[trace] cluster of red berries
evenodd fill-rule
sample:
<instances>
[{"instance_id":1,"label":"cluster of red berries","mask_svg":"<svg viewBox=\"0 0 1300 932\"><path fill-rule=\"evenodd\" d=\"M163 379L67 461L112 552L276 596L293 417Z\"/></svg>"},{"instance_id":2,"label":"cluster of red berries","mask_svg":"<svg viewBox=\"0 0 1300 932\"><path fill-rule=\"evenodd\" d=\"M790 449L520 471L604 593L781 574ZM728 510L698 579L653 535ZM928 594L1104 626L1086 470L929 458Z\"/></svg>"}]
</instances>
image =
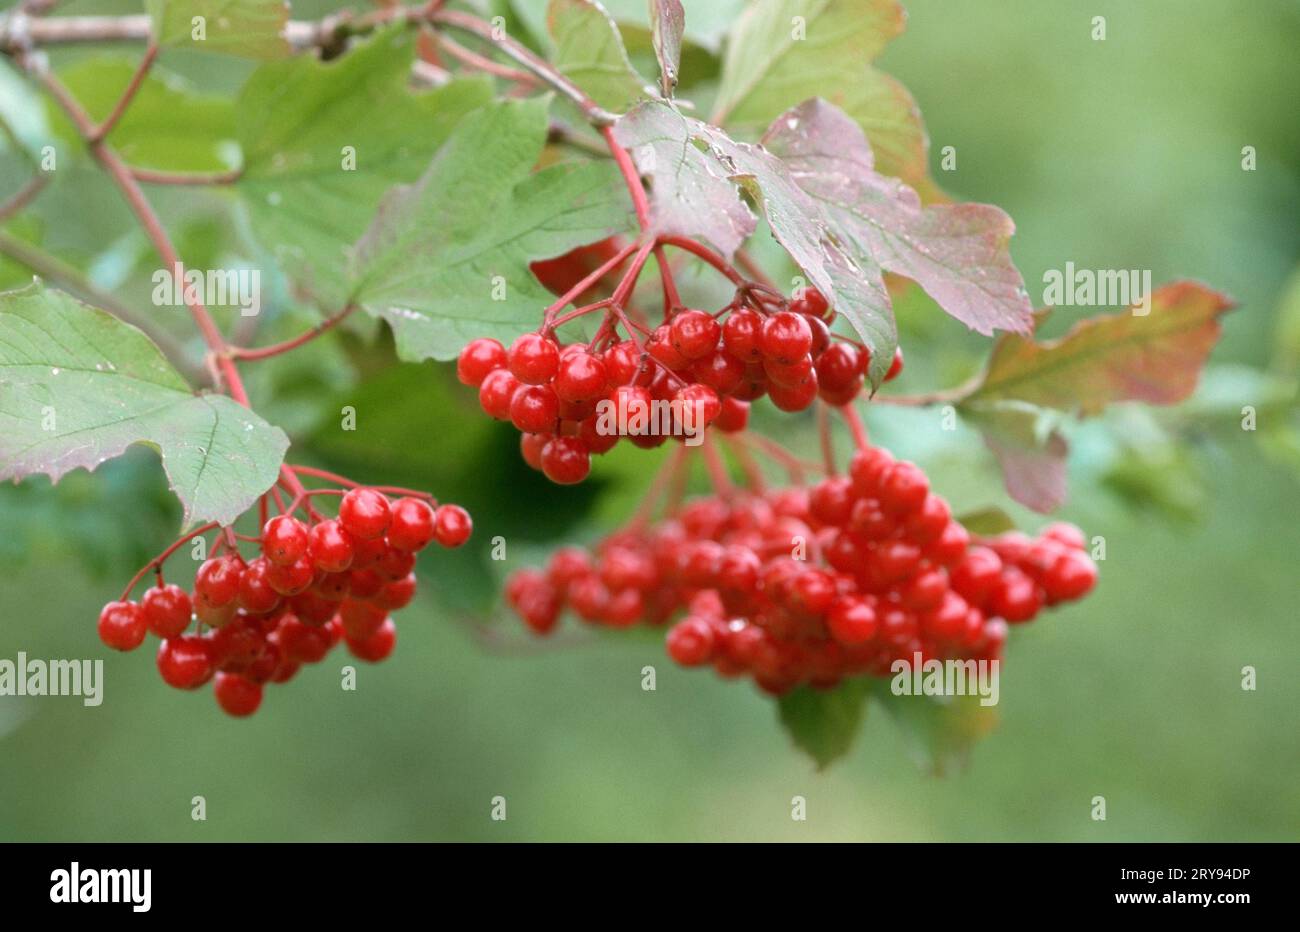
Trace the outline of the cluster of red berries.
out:
<instances>
[{"instance_id":1,"label":"cluster of red berries","mask_svg":"<svg viewBox=\"0 0 1300 932\"><path fill-rule=\"evenodd\" d=\"M470 515L457 505L434 506L422 498L404 497L393 501L376 489L356 488L342 495L338 518L320 519L309 525L286 513L267 520L260 538L262 554L247 562L236 552L211 557L198 568L192 593L160 579L139 601L110 601L99 616L98 635L108 647L125 652L140 647L149 631L161 639L156 663L164 681L175 688L194 689L213 679L217 703L232 716L247 716L260 706L264 683L286 683L304 663L320 663L341 640L360 661L379 662L395 647L396 631L390 613L406 606L416 593L415 554L433 541L445 547L458 547L471 536ZM196 617L200 633L186 633Z\"/></svg>"},{"instance_id":2,"label":"cluster of red berries","mask_svg":"<svg viewBox=\"0 0 1300 932\"><path fill-rule=\"evenodd\" d=\"M604 540L593 553L570 547L555 553L546 569L517 571L507 583L507 601L528 626L541 635L553 629L566 606L587 622L617 627L638 623L661 624L686 610L666 635L668 655L684 666L712 665L722 676L751 675L762 689L777 695L804 683L827 688L852 675L885 676L896 659L998 659L1010 624L1030 621L1042 607L1081 598L1093 588L1098 575L1080 530L1068 524L1052 524L1035 540L1015 531L981 541L953 517L945 500L932 492L921 468L870 446L854 455L848 476L833 476L810 488L796 487L760 495L698 498L650 529L625 529Z\"/></svg>"},{"instance_id":3,"label":"cluster of red berries","mask_svg":"<svg viewBox=\"0 0 1300 932\"><path fill-rule=\"evenodd\" d=\"M856 343L833 339L827 322L835 316L818 290L806 289L779 312L733 304L717 315L681 308L639 344L631 340L614 342L602 350L580 343L561 346L551 335L524 333L507 349L495 339L481 338L468 343L458 357L457 372L461 383L478 388L481 408L493 418L510 421L522 432L521 449L524 460L558 484L580 483L590 472L590 455L606 453L624 436L640 447L656 447L672 436L683 437L682 413L689 406L694 423L732 433L746 428L750 402L766 394L779 409L792 412L808 408L818 396L836 407L850 403L863 388L870 352ZM647 417L655 401L675 406L676 420ZM902 369L901 351L897 352L886 379L893 379ZM611 417L602 419L597 408L602 401L610 402ZM640 417L645 429L627 428Z\"/></svg>"}]
</instances>

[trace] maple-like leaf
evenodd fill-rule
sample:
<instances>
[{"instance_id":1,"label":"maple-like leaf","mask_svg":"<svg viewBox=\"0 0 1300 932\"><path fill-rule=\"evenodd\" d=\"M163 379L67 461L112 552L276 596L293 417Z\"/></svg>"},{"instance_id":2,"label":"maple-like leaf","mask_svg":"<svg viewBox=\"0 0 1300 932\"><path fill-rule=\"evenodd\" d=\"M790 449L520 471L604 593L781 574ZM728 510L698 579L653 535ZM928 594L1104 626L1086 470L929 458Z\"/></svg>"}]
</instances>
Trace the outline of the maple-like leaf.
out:
<instances>
[{"instance_id":1,"label":"maple-like leaf","mask_svg":"<svg viewBox=\"0 0 1300 932\"><path fill-rule=\"evenodd\" d=\"M1080 321L1059 339L1041 342L1010 335L997 342L981 382L968 398L972 400L1010 399L1093 416L1112 403L1130 400L1168 406L1191 396L1209 354L1221 336L1220 316L1234 306L1231 299L1196 282L1182 281L1159 287L1149 297L1149 305Z\"/></svg>"},{"instance_id":2,"label":"maple-like leaf","mask_svg":"<svg viewBox=\"0 0 1300 932\"><path fill-rule=\"evenodd\" d=\"M73 468L93 469L137 443L157 448L172 487L184 507L185 525L212 520L229 525L275 482L289 441L284 433L226 395L196 395L145 334L100 310L83 304L64 294L35 284L23 290L0 294L0 481L44 473L56 481Z\"/></svg>"},{"instance_id":3,"label":"maple-like leaf","mask_svg":"<svg viewBox=\"0 0 1300 932\"><path fill-rule=\"evenodd\" d=\"M529 264L629 229L633 222L630 204L616 168L608 162L560 163L532 173L546 141L547 99L491 103L465 119L441 149L417 184L393 189L353 252L351 300L386 320L393 329L400 357L408 360L451 359L475 337L491 336L508 342L520 333L536 327L551 297L529 270Z\"/></svg>"},{"instance_id":4,"label":"maple-like leaf","mask_svg":"<svg viewBox=\"0 0 1300 932\"><path fill-rule=\"evenodd\" d=\"M1005 212L988 204L923 205L912 187L876 173L871 148L859 125L833 105L814 98L778 117L764 137L764 147L781 158L801 188L821 205L832 229L850 255L860 262L869 257L877 266L914 280L950 315L986 336L997 330L1032 333L1032 308L1021 276L1011 259L1007 245L1015 226Z\"/></svg>"}]
</instances>

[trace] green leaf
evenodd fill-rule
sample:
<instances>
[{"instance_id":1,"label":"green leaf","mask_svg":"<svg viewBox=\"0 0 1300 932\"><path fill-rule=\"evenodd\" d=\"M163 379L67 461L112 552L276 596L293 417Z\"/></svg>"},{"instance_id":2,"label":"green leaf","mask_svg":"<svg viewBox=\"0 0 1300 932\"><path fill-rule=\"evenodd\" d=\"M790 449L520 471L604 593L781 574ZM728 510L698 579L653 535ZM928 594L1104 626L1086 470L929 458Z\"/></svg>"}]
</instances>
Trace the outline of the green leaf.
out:
<instances>
[{"instance_id":1,"label":"green leaf","mask_svg":"<svg viewBox=\"0 0 1300 932\"><path fill-rule=\"evenodd\" d=\"M685 13L679 0L650 0L652 42L660 69L662 94L670 98L678 83L685 23Z\"/></svg>"},{"instance_id":2,"label":"green leaf","mask_svg":"<svg viewBox=\"0 0 1300 932\"><path fill-rule=\"evenodd\" d=\"M129 165L160 170L204 172L229 170L234 165L228 154L236 137L235 107L230 99L202 94L183 79L155 66L141 85L128 109L106 138ZM100 58L79 62L59 72L60 79L93 119L100 122L111 113L137 68L130 58ZM80 147L80 136L65 115L51 103L49 117L52 127L66 142Z\"/></svg>"},{"instance_id":3,"label":"green leaf","mask_svg":"<svg viewBox=\"0 0 1300 932\"><path fill-rule=\"evenodd\" d=\"M778 711L781 723L788 731L795 745L811 756L820 770L848 753L864 719L868 688L864 678L845 681L833 689L825 690L803 685L778 699Z\"/></svg>"},{"instance_id":4,"label":"green leaf","mask_svg":"<svg viewBox=\"0 0 1300 932\"><path fill-rule=\"evenodd\" d=\"M965 767L975 744L993 730L998 719L995 707L982 705L980 695L937 696L896 695L890 687L891 679L880 679L873 684L872 697L885 708L903 730L917 765L934 776L944 776Z\"/></svg>"},{"instance_id":5,"label":"green leaf","mask_svg":"<svg viewBox=\"0 0 1300 932\"><path fill-rule=\"evenodd\" d=\"M154 36L162 48L181 47L227 54L252 59L271 59L284 57L291 52L283 32L289 13L289 5L283 0L146 0L146 9L152 19Z\"/></svg>"},{"instance_id":6,"label":"green leaf","mask_svg":"<svg viewBox=\"0 0 1300 932\"><path fill-rule=\"evenodd\" d=\"M827 101L812 99L779 116L763 140L766 147L782 159L802 189L822 207L833 235L855 262L873 264L916 281L948 314L985 336L997 330L1032 333L1033 314L1023 280L1010 257L1008 243L1015 226L1001 209L983 204L945 204L923 207L913 188L876 173L872 150L858 125Z\"/></svg>"},{"instance_id":7,"label":"green leaf","mask_svg":"<svg viewBox=\"0 0 1300 932\"><path fill-rule=\"evenodd\" d=\"M207 521L232 522L275 482L288 442L286 435L225 395L195 395L149 339L137 329L65 295L34 284L23 290L0 294L0 481L44 473L54 481L78 466L90 470L139 442L158 449L172 488L183 504L185 525Z\"/></svg>"},{"instance_id":8,"label":"green leaf","mask_svg":"<svg viewBox=\"0 0 1300 932\"><path fill-rule=\"evenodd\" d=\"M602 6L594 0L550 0L547 21L548 31L556 48L552 59L559 69L602 107L619 113L643 95L645 82L632 67L617 26Z\"/></svg>"},{"instance_id":9,"label":"green leaf","mask_svg":"<svg viewBox=\"0 0 1300 932\"><path fill-rule=\"evenodd\" d=\"M728 257L755 231L756 221L727 170L705 147L708 127L663 103L647 102L634 109L616 123L615 135L619 144L631 151L639 170L653 177L651 196L652 221L657 232L703 239Z\"/></svg>"},{"instance_id":10,"label":"green leaf","mask_svg":"<svg viewBox=\"0 0 1300 932\"><path fill-rule=\"evenodd\" d=\"M957 521L972 533L984 536L992 536L1016 529L1016 526L1012 518L1002 509L994 506L990 506L956 516Z\"/></svg>"},{"instance_id":11,"label":"green leaf","mask_svg":"<svg viewBox=\"0 0 1300 932\"><path fill-rule=\"evenodd\" d=\"M1044 409L1021 402L1003 401L962 404L961 411L981 430L986 444L999 462L1007 492L1014 500L1039 513L1050 513L1064 503L1067 493L1066 459L1068 454L1068 444Z\"/></svg>"},{"instance_id":12,"label":"green leaf","mask_svg":"<svg viewBox=\"0 0 1300 932\"><path fill-rule=\"evenodd\" d=\"M763 210L773 235L811 282L852 325L871 350L870 378L877 386L884 377L898 339L889 297L879 267L870 256L849 257L833 232L820 204L803 189L786 164L761 146L736 142L721 130L685 116L664 102L645 102L618 121L615 128L616 141L630 149L640 171L652 177L651 207L654 226L664 231L707 239L727 255L753 231L754 221L743 201L736 200L735 185L745 190Z\"/></svg>"},{"instance_id":13,"label":"green leaf","mask_svg":"<svg viewBox=\"0 0 1300 932\"><path fill-rule=\"evenodd\" d=\"M407 88L413 55L410 37L400 30L380 33L329 64L308 56L264 64L253 73L239 96L239 138L244 151L245 167L237 187L244 198L255 235L275 255L290 277L327 307L338 308L346 298L348 251L369 225L383 195L394 185L414 181L461 118L490 99L492 89L486 80L458 80L430 93L414 94Z\"/></svg>"},{"instance_id":14,"label":"green leaf","mask_svg":"<svg viewBox=\"0 0 1300 932\"><path fill-rule=\"evenodd\" d=\"M551 297L527 268L531 261L558 256L572 249L632 228L631 208L616 169L608 162L561 163L531 174L544 146L547 127L547 100L495 102L465 119L416 185L393 190L358 245L354 256L352 300L388 321L394 332L400 357L407 360L452 359L469 340L486 334L508 342L524 330L536 328Z\"/></svg>"},{"instance_id":15,"label":"green leaf","mask_svg":"<svg viewBox=\"0 0 1300 932\"><path fill-rule=\"evenodd\" d=\"M904 29L905 14L896 0L757 0L740 15L728 44L713 122L743 133L760 133L782 112L811 97L822 97L849 114L867 134L882 174L903 179L926 194L935 189L928 177L928 140L914 99L898 80L867 64Z\"/></svg>"},{"instance_id":16,"label":"green leaf","mask_svg":"<svg viewBox=\"0 0 1300 932\"><path fill-rule=\"evenodd\" d=\"M1137 401L1160 405L1175 404L1189 397L1196 387L1202 368L1221 333L1220 316L1234 305L1227 297L1198 283L1185 281L1160 287L1151 294L1148 313L1140 314L1137 306L1117 314L1100 316L1081 321L1060 339L1044 342L1008 335L997 343L980 385L967 397L972 401L1008 399L1093 416L1114 402Z\"/></svg>"}]
</instances>

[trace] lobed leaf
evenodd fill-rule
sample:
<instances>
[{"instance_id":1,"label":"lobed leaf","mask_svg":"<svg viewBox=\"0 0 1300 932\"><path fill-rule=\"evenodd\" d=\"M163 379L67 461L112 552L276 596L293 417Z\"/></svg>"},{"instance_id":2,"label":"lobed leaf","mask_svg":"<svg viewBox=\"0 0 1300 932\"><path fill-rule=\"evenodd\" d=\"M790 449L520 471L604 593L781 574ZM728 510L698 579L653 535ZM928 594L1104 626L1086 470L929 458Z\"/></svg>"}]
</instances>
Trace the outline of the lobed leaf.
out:
<instances>
[{"instance_id":1,"label":"lobed leaf","mask_svg":"<svg viewBox=\"0 0 1300 932\"><path fill-rule=\"evenodd\" d=\"M185 525L212 520L229 525L275 482L289 441L283 433L225 395L195 395L143 332L57 291L34 284L22 290L0 294L0 481L44 473L54 481L78 466L90 470L139 442L157 448L172 488L183 505Z\"/></svg>"},{"instance_id":2,"label":"lobed leaf","mask_svg":"<svg viewBox=\"0 0 1300 932\"><path fill-rule=\"evenodd\" d=\"M804 686L783 695L778 701L778 716L796 746L811 756L819 770L848 753L864 719L867 696L867 688L864 679L847 680L833 689L825 690Z\"/></svg>"},{"instance_id":3,"label":"lobed leaf","mask_svg":"<svg viewBox=\"0 0 1300 932\"><path fill-rule=\"evenodd\" d=\"M254 234L276 257L288 275L326 307L340 308L348 293L348 251L368 227L384 194L395 185L413 182L462 117L491 99L491 84L485 80L458 80L429 93L412 93L407 86L414 52L410 39L401 29L373 36L333 62L321 62L309 55L263 64L250 77L239 96L239 137L245 166L237 187L247 208ZM355 159L355 168L349 168L349 152Z\"/></svg>"},{"instance_id":4,"label":"lobed leaf","mask_svg":"<svg viewBox=\"0 0 1300 932\"><path fill-rule=\"evenodd\" d=\"M949 314L983 335L998 330L1032 333L1033 315L1022 277L1011 260L1007 244L1015 226L1003 211L990 205L972 204L922 206L916 192L901 182L876 174L871 148L858 125L832 104L814 98L779 116L763 139L765 147L781 158L802 189L821 205L830 229L850 255L916 281Z\"/></svg>"},{"instance_id":5,"label":"lobed leaf","mask_svg":"<svg viewBox=\"0 0 1300 932\"><path fill-rule=\"evenodd\" d=\"M1041 408L1021 402L999 401L962 405L962 412L981 429L986 444L999 462L1007 492L1014 500L1040 513L1049 513L1064 503L1067 495L1066 459L1069 444Z\"/></svg>"},{"instance_id":6,"label":"lobed leaf","mask_svg":"<svg viewBox=\"0 0 1300 932\"><path fill-rule=\"evenodd\" d=\"M1117 314L1094 317L1079 322L1061 338L1045 342L1009 335L998 341L980 384L967 398L972 401L1010 399L1092 416L1109 404L1128 400L1161 405L1175 404L1192 395L1202 370L1221 333L1220 316L1234 305L1227 297L1196 282L1182 281L1160 287L1150 295L1149 314L1137 315L1132 308Z\"/></svg>"},{"instance_id":7,"label":"lobed leaf","mask_svg":"<svg viewBox=\"0 0 1300 932\"><path fill-rule=\"evenodd\" d=\"M743 133L759 133L788 108L812 97L823 97L847 113L866 132L883 174L903 179L927 196L938 191L928 176L928 139L916 103L901 82L867 64L904 29L905 13L896 0L757 0L738 19L725 53L723 75L713 122Z\"/></svg>"},{"instance_id":8,"label":"lobed leaf","mask_svg":"<svg viewBox=\"0 0 1300 932\"><path fill-rule=\"evenodd\" d=\"M885 708L903 730L915 760L929 774L942 777L965 767L974 745L992 731L998 720L995 707L982 705L979 695L941 696L894 695L887 678L873 682L872 698Z\"/></svg>"},{"instance_id":9,"label":"lobed leaf","mask_svg":"<svg viewBox=\"0 0 1300 932\"><path fill-rule=\"evenodd\" d=\"M671 97L678 83L685 23L685 13L679 0L650 0L652 42L660 68L662 94L666 97Z\"/></svg>"},{"instance_id":10,"label":"lobed leaf","mask_svg":"<svg viewBox=\"0 0 1300 932\"><path fill-rule=\"evenodd\" d=\"M558 68L602 107L619 113L643 95L645 82L636 72L630 62L617 26L597 0L550 0L547 18L547 28L555 47L553 59Z\"/></svg>"},{"instance_id":11,"label":"lobed leaf","mask_svg":"<svg viewBox=\"0 0 1300 932\"><path fill-rule=\"evenodd\" d=\"M155 66L142 82L128 109L106 137L126 162L134 166L167 171L221 172L233 167L225 153L237 135L234 103L226 98L201 93L186 80ZM109 116L136 71L136 64L125 57L101 57L80 61L60 71L59 78L96 123ZM53 129L70 144L81 145L80 135L59 107L50 102L48 114Z\"/></svg>"},{"instance_id":12,"label":"lobed leaf","mask_svg":"<svg viewBox=\"0 0 1300 932\"><path fill-rule=\"evenodd\" d=\"M152 18L154 39L164 48L181 47L228 54L251 59L272 59L286 56L291 52L283 33L289 14L289 4L283 0L146 0L146 10ZM201 21L201 34L196 19Z\"/></svg>"},{"instance_id":13,"label":"lobed leaf","mask_svg":"<svg viewBox=\"0 0 1300 932\"><path fill-rule=\"evenodd\" d=\"M452 359L469 340L486 334L508 342L523 331L536 328L551 297L527 268L530 262L554 256L632 228L631 208L615 167L607 162L562 163L531 174L544 146L547 128L547 100L495 102L465 119L416 184L392 190L356 248L351 265L351 300L387 320L394 332L400 357L407 360Z\"/></svg>"},{"instance_id":14,"label":"lobed leaf","mask_svg":"<svg viewBox=\"0 0 1300 932\"><path fill-rule=\"evenodd\" d=\"M656 232L703 239L729 257L756 229L756 219L741 198L740 193L723 165L697 141L707 136L707 126L662 103L646 102L634 108L615 125L615 141L630 151L639 171L652 178L651 196L652 224Z\"/></svg>"}]
</instances>

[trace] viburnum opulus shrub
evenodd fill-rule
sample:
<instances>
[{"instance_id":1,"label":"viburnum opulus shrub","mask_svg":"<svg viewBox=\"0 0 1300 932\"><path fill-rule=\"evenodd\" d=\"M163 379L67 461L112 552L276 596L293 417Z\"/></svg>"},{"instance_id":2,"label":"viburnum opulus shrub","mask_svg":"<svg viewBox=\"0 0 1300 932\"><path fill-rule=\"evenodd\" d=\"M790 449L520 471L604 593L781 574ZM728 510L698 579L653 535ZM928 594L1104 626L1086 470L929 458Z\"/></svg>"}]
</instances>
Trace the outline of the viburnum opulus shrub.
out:
<instances>
[{"instance_id":1,"label":"viburnum opulus shrub","mask_svg":"<svg viewBox=\"0 0 1300 932\"><path fill-rule=\"evenodd\" d=\"M957 517L923 470L870 440L861 413L879 403L941 407L980 430L1016 502L1045 513L1065 499L1063 418L1095 415L1114 402L1178 403L1192 391L1230 302L1195 282L1160 286L1132 310L1085 319L1056 340L1036 341L1037 314L1008 250L1013 222L996 206L958 202L929 177L927 135L907 90L867 62L901 31L904 13L894 0L757 0L740 6L726 37L700 35L678 0L649 2L648 47L629 56L619 24L593 0L508 5L491 21L456 3L394 5L318 22L292 20L279 0L248 0L214 19L200 0L168 0L142 21L32 19L0 47L26 78L40 112L9 134L30 172L1 208L3 255L38 280L0 295L0 477L89 470L137 443L155 448L183 510L183 533L106 605L97 628L107 646L127 651L154 637L162 679L182 689L212 681L219 705L236 716L256 710L264 684L283 682L342 642L360 660L383 660L395 645L394 614L411 602L421 548L462 546L471 533L468 513L423 491L367 484L285 460L290 437L258 413L259 371L321 373L321 361L288 368L331 342L358 346L384 321L401 361L448 361L486 416L514 426L522 460L558 486L582 483L616 447L661 465L638 511L592 548L560 547L542 569L517 569L504 584L504 598L531 631L546 636L566 614L596 627L660 626L672 661L751 680L776 697L797 742L823 762L845 750L869 693L940 744L961 745L988 728L985 708L897 697L879 688L899 659L999 660L1010 629L1093 590L1099 576L1085 532L1057 521L1023 534L997 511ZM28 223L47 191L84 183L93 168L149 244L139 263L161 271L191 320L187 331L165 313L168 289L145 310L44 248ZM260 308L223 313L197 263L213 255L173 224L181 193L230 219L270 298L309 323L277 340L255 340ZM983 371L952 390L920 386L904 367L893 304L914 289L993 346ZM202 92L167 73L171 55L199 50L226 57L243 83L233 97ZM749 422L758 405L768 426L814 418L821 443L817 462ZM112 56L61 60L46 53L65 41L112 44ZM692 464L703 463L711 494L684 495ZM854 445L846 461L834 449L841 421ZM192 576L170 560L204 551ZM171 119L183 145L159 131ZM695 75L682 62L713 62Z\"/></svg>"}]
</instances>

